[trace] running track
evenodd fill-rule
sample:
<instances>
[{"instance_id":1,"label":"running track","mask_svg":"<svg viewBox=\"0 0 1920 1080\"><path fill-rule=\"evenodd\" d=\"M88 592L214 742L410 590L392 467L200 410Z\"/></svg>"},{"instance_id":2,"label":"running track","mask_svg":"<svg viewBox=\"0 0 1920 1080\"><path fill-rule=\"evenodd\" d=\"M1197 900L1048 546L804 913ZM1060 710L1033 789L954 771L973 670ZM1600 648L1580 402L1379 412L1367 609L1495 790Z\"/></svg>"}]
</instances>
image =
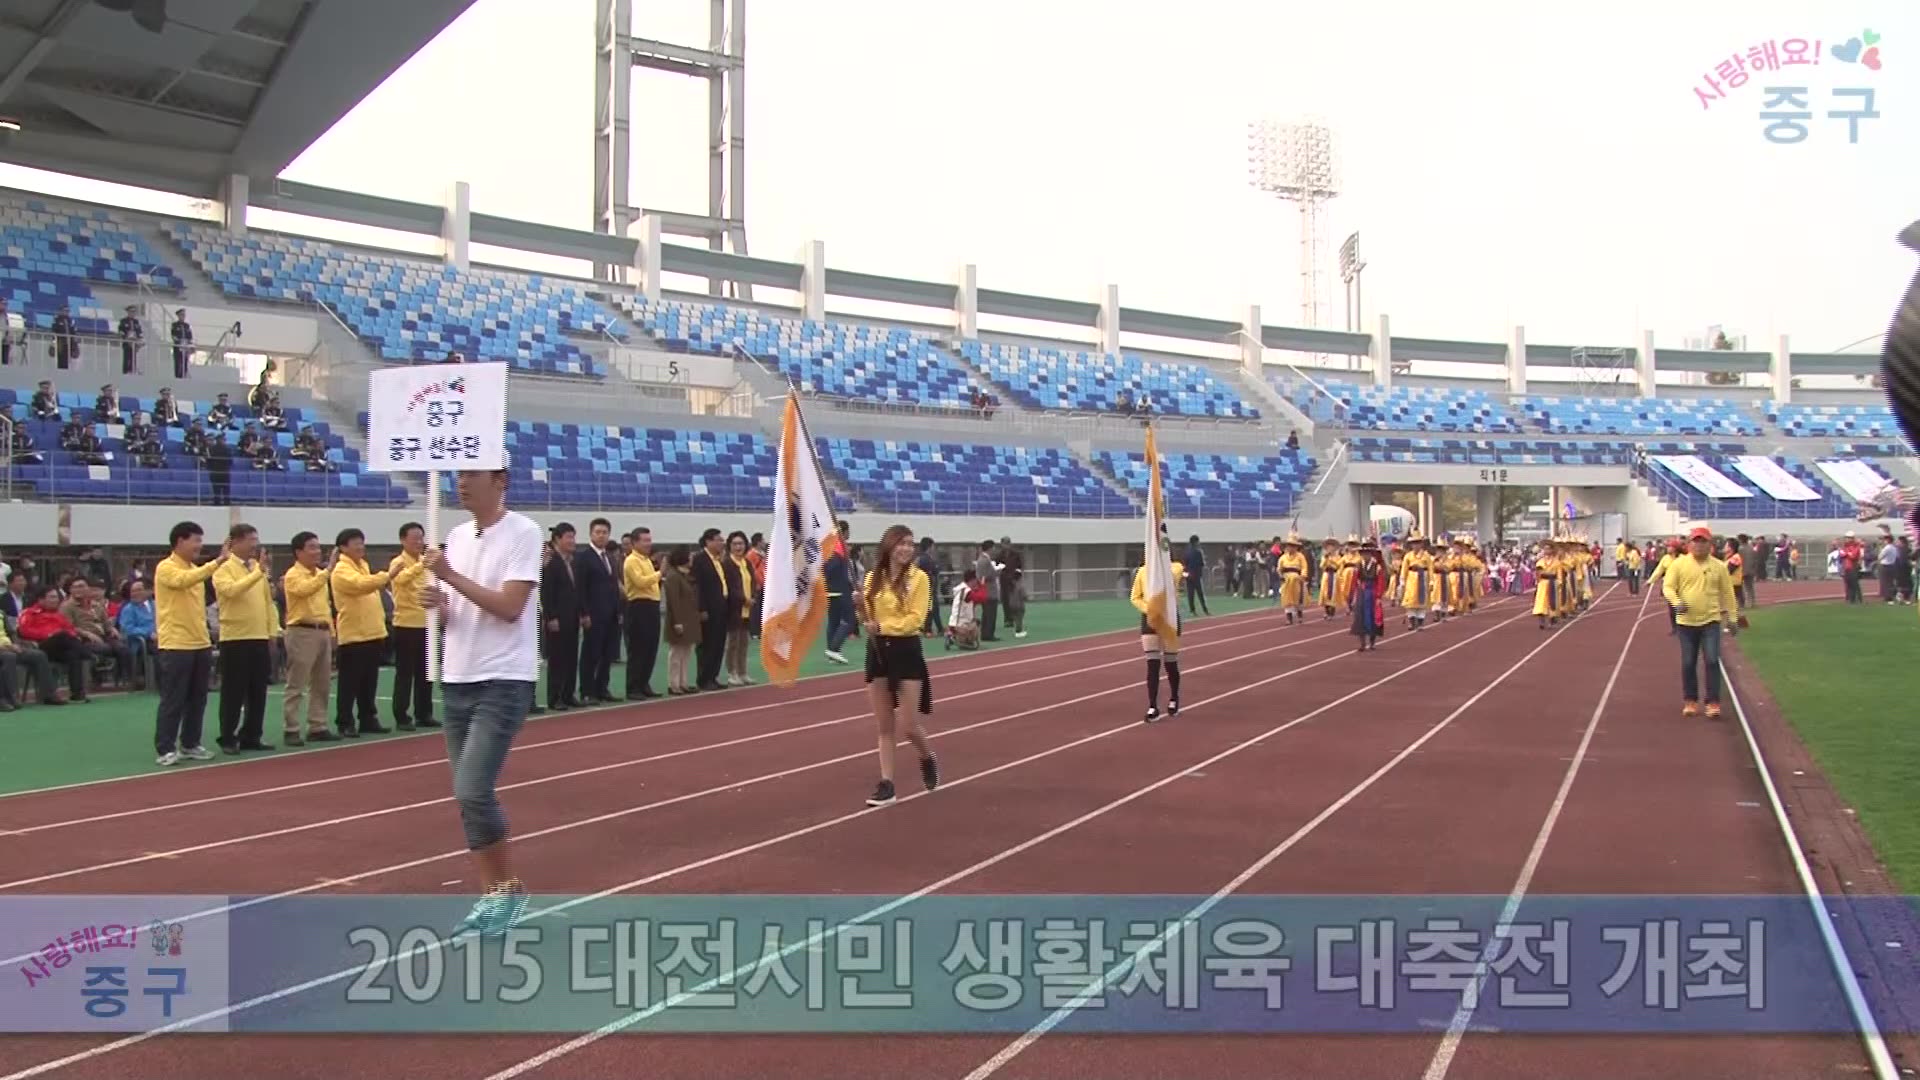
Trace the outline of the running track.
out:
<instances>
[{"instance_id":1,"label":"running track","mask_svg":"<svg viewBox=\"0 0 1920 1080\"><path fill-rule=\"evenodd\" d=\"M1608 583L1595 610L1562 630L1544 633L1511 601L1416 635L1397 631L1373 654L1355 656L1343 622L1290 627L1266 612L1203 620L1187 632L1183 714L1154 727L1140 725L1140 660L1133 632L978 654L935 665L935 734L947 783L880 812L858 809L873 777L870 727L858 674L547 720L530 726L502 778L521 872L540 893L1186 893L1486 894L1799 892L1799 885L1737 723L1679 718L1671 646L1660 611ZM1526 1037L1483 1034L1459 1016L1454 1031L1394 1036L1095 1037L1042 1031L998 1037L644 1036L644 1027L581 1036L25 1036L0 1039L0 1080L36 1075L220 1080L272 1073L285 1080L408 1077L606 1077L644 1066L649 1077L1148 1077L1667 1078L1826 1077L1866 1073L1861 1041L1848 1037ZM471 893L438 740L422 737L0 799L0 893Z\"/></svg>"}]
</instances>

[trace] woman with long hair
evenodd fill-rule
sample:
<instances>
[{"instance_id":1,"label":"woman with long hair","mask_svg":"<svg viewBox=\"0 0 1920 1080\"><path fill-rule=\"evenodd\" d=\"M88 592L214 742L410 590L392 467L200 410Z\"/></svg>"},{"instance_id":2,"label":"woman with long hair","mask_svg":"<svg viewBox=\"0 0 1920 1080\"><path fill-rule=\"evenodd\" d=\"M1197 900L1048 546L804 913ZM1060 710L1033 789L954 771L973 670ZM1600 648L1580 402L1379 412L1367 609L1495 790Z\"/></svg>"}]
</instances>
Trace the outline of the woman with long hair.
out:
<instances>
[{"instance_id":1,"label":"woman with long hair","mask_svg":"<svg viewBox=\"0 0 1920 1080\"><path fill-rule=\"evenodd\" d=\"M747 667L754 609L755 576L747 555L751 545L745 532L735 531L727 538L728 621L724 659L727 685L736 687L751 685Z\"/></svg>"},{"instance_id":2,"label":"woman with long hair","mask_svg":"<svg viewBox=\"0 0 1920 1080\"><path fill-rule=\"evenodd\" d=\"M1143 558L1143 564L1136 570L1130 596L1132 605L1141 613L1140 632L1146 663L1146 682L1148 706L1144 719L1149 724L1157 722L1161 717L1159 706L1159 688L1161 673L1165 672L1169 693L1167 716L1178 715L1181 678L1178 639L1184 625L1176 602L1174 606L1175 643L1168 647L1153 626L1148 616L1150 607L1147 590L1147 566ZM1177 560L1171 560L1170 553L1163 547L1150 552L1145 556L1170 559L1170 583L1177 596L1185 574L1184 564Z\"/></svg>"},{"instance_id":3,"label":"woman with long hair","mask_svg":"<svg viewBox=\"0 0 1920 1080\"><path fill-rule=\"evenodd\" d=\"M874 569L866 575L858 597L862 622L867 632L866 677L876 724L880 780L866 805L876 807L892 803L896 797L894 765L900 711L917 703L919 714L932 714L932 694L920 634L931 604L931 581L916 564L917 551L913 531L903 525L890 525L876 549ZM920 719L914 715L908 724L907 737L919 755L921 774L926 790L933 791L939 782L938 766Z\"/></svg>"}]
</instances>

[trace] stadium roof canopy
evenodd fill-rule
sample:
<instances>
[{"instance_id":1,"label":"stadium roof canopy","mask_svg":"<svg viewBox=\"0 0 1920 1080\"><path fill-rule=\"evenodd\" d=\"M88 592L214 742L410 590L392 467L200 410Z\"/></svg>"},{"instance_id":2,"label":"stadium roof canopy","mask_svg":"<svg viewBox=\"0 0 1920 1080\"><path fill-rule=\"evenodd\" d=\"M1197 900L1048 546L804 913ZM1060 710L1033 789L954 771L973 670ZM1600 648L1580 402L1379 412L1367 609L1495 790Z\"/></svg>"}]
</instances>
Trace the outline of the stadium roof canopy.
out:
<instances>
[{"instance_id":1,"label":"stadium roof canopy","mask_svg":"<svg viewBox=\"0 0 1920 1080\"><path fill-rule=\"evenodd\" d=\"M135 0L134 9L164 9L166 21L158 32L143 27L133 14L92 0L0 0L0 113L21 125L0 155L19 164L195 196L215 196L228 174L245 174L258 185L272 179L468 7L474 0L164 0Z\"/></svg>"}]
</instances>

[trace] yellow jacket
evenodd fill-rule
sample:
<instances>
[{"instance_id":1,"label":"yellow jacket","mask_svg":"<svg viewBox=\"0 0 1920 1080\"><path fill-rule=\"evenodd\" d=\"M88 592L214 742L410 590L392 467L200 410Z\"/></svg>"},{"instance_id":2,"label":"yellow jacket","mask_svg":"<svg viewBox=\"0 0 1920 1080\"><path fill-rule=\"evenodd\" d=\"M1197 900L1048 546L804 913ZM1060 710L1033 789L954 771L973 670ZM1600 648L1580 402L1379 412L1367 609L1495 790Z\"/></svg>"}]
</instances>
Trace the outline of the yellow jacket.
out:
<instances>
[{"instance_id":1,"label":"yellow jacket","mask_svg":"<svg viewBox=\"0 0 1920 1080\"><path fill-rule=\"evenodd\" d=\"M205 584L219 568L218 560L196 566L175 555L170 555L156 565L154 574L156 627L156 649L191 651L211 648L204 591Z\"/></svg>"},{"instance_id":2,"label":"yellow jacket","mask_svg":"<svg viewBox=\"0 0 1920 1080\"><path fill-rule=\"evenodd\" d=\"M384 606L380 599L380 592L390 583L387 572L370 573L365 561L342 555L334 567L331 578L336 614L336 638L338 644L345 645L368 641L384 640L387 636Z\"/></svg>"},{"instance_id":3,"label":"yellow jacket","mask_svg":"<svg viewBox=\"0 0 1920 1080\"><path fill-rule=\"evenodd\" d=\"M623 563L622 573L624 598L630 602L641 600L659 601L661 597L662 572L656 568L652 557L635 551L628 554Z\"/></svg>"},{"instance_id":4,"label":"yellow jacket","mask_svg":"<svg viewBox=\"0 0 1920 1080\"><path fill-rule=\"evenodd\" d=\"M333 623L333 610L327 587L329 579L323 568L318 567L310 569L297 563L285 572L281 581L286 601L285 622L288 626L318 623L323 624L330 630Z\"/></svg>"},{"instance_id":5,"label":"yellow jacket","mask_svg":"<svg viewBox=\"0 0 1920 1080\"><path fill-rule=\"evenodd\" d=\"M264 642L281 635L279 613L272 599L271 590L264 568L257 562L250 568L236 556L220 566L212 578L219 605L218 620L222 642L255 640Z\"/></svg>"},{"instance_id":6,"label":"yellow jacket","mask_svg":"<svg viewBox=\"0 0 1920 1080\"><path fill-rule=\"evenodd\" d=\"M1305 576L1308 568L1308 560L1305 554L1300 552L1291 552L1280 555L1277 565L1283 576L1289 573Z\"/></svg>"},{"instance_id":7,"label":"yellow jacket","mask_svg":"<svg viewBox=\"0 0 1920 1080\"><path fill-rule=\"evenodd\" d=\"M1130 600L1133 606L1144 615L1148 612L1148 602L1146 588L1146 569L1144 565L1136 569L1131 590ZM1171 563L1171 585L1176 591L1182 585L1186 571L1183 563L1174 559Z\"/></svg>"},{"instance_id":8,"label":"yellow jacket","mask_svg":"<svg viewBox=\"0 0 1920 1080\"><path fill-rule=\"evenodd\" d=\"M931 601L931 586L926 574L917 565L909 568L906 577L907 588L904 599L882 580L873 595L868 617L879 626L879 635L886 637L917 637L927 618ZM880 572L876 570L869 573L861 593L863 600L867 595L867 588Z\"/></svg>"},{"instance_id":9,"label":"yellow jacket","mask_svg":"<svg viewBox=\"0 0 1920 1080\"><path fill-rule=\"evenodd\" d=\"M1673 560L1663 579L1663 593L1668 603L1676 608L1675 621L1681 626L1696 627L1734 620L1738 614L1737 599L1726 564L1713 556L1701 559L1689 555Z\"/></svg>"},{"instance_id":10,"label":"yellow jacket","mask_svg":"<svg viewBox=\"0 0 1920 1080\"><path fill-rule=\"evenodd\" d=\"M427 623L424 596L428 575L423 562L403 551L393 559L387 572L393 599L393 625L398 628L426 629Z\"/></svg>"}]
</instances>

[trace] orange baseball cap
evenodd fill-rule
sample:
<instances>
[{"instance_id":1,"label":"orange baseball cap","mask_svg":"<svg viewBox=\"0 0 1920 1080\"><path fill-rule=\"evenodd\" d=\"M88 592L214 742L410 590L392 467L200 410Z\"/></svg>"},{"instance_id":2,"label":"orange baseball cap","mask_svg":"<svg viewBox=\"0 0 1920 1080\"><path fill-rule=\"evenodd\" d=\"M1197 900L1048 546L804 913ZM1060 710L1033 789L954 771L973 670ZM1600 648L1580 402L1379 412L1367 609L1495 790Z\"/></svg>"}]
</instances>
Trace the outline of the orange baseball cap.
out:
<instances>
[{"instance_id":1,"label":"orange baseball cap","mask_svg":"<svg viewBox=\"0 0 1920 1080\"><path fill-rule=\"evenodd\" d=\"M1689 539L1702 539L1711 540L1713 537L1712 529L1703 526L1694 528L1689 534Z\"/></svg>"}]
</instances>

